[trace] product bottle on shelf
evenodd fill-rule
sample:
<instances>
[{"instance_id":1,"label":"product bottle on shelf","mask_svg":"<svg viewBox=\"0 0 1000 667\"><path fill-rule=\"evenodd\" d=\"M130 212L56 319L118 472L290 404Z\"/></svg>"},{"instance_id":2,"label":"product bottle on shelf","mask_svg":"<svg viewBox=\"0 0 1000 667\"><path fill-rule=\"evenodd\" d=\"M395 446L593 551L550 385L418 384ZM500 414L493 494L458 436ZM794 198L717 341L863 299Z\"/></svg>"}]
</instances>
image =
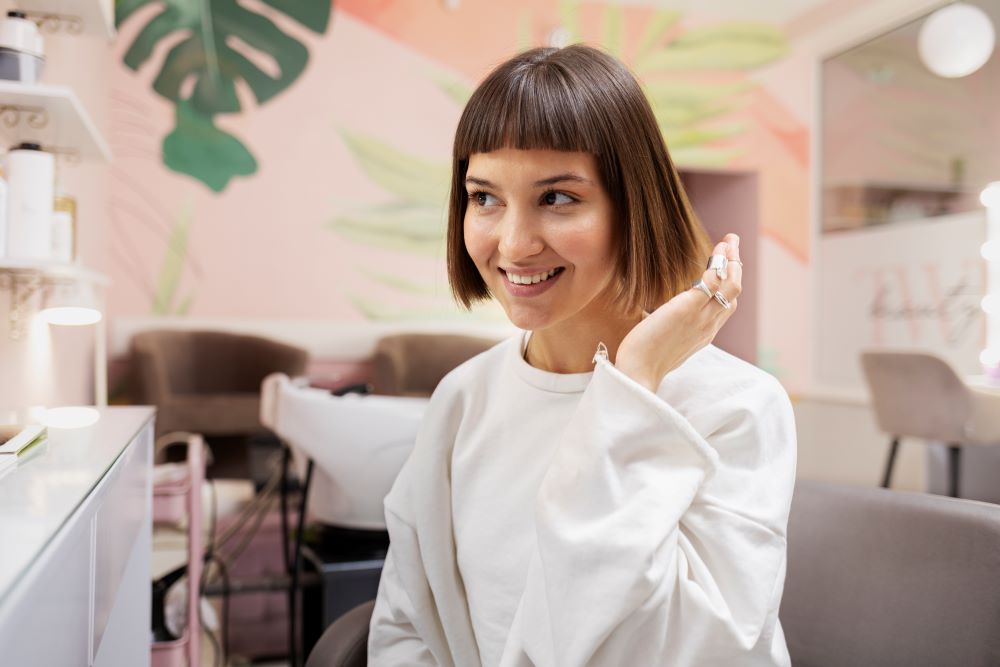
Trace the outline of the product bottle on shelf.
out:
<instances>
[{"instance_id":1,"label":"product bottle on shelf","mask_svg":"<svg viewBox=\"0 0 1000 667\"><path fill-rule=\"evenodd\" d=\"M0 259L7 256L7 217L8 187L4 172L0 168Z\"/></svg>"},{"instance_id":2,"label":"product bottle on shelf","mask_svg":"<svg viewBox=\"0 0 1000 667\"><path fill-rule=\"evenodd\" d=\"M7 218L7 255L12 258L49 261L52 251L52 224L54 196L54 154L44 151L37 143L23 143L10 150L6 157L5 170L8 175Z\"/></svg>"},{"instance_id":3,"label":"product bottle on shelf","mask_svg":"<svg viewBox=\"0 0 1000 667\"><path fill-rule=\"evenodd\" d=\"M77 236L76 199L66 194L62 189L57 165L55 180L55 194L53 206L51 257L53 261L69 263L76 261L77 257Z\"/></svg>"}]
</instances>

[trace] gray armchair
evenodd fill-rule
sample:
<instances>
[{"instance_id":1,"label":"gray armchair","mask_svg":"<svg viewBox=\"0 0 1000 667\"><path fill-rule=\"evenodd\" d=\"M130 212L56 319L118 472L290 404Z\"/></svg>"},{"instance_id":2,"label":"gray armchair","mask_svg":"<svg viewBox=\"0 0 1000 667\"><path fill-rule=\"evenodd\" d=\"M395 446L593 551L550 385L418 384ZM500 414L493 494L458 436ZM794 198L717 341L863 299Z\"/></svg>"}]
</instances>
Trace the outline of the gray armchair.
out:
<instances>
[{"instance_id":1,"label":"gray armchair","mask_svg":"<svg viewBox=\"0 0 1000 667\"><path fill-rule=\"evenodd\" d=\"M788 527L788 569L780 616L794 667L884 666L935 667L946 665L981 667L1000 665L1000 506L933 495L799 481L796 487Z\"/></svg>"},{"instance_id":2,"label":"gray armchair","mask_svg":"<svg viewBox=\"0 0 1000 667\"><path fill-rule=\"evenodd\" d=\"M788 528L788 569L780 616L794 667L938 667L945 665L988 667L1000 664L1000 506L930 495L800 481L796 486ZM366 664L365 651L373 602L356 608L329 627L311 654L305 667L360 667Z\"/></svg>"}]
</instances>

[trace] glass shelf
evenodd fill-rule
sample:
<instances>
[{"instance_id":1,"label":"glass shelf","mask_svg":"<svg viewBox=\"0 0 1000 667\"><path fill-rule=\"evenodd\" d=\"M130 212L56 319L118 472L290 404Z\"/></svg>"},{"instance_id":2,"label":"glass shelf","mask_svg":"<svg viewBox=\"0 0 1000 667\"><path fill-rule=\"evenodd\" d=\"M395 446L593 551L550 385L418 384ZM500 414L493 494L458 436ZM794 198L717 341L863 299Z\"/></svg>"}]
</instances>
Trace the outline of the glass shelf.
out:
<instances>
[{"instance_id":1,"label":"glass shelf","mask_svg":"<svg viewBox=\"0 0 1000 667\"><path fill-rule=\"evenodd\" d=\"M111 151L72 89L65 86L26 83L0 80L0 134L8 147L27 141L39 143L44 149L57 153L67 153L81 159L111 161Z\"/></svg>"}]
</instances>

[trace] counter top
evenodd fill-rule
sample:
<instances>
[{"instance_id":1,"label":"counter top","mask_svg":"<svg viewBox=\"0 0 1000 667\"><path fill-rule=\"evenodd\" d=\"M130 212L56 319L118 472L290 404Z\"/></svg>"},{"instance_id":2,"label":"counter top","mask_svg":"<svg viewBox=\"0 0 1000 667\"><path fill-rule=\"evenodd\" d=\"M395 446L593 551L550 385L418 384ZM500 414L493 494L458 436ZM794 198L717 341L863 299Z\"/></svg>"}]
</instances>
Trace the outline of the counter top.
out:
<instances>
[{"instance_id":1,"label":"counter top","mask_svg":"<svg viewBox=\"0 0 1000 667\"><path fill-rule=\"evenodd\" d=\"M97 485L140 430L155 414L154 407L128 407L98 408L99 420L91 426L69 429L49 427L47 440L21 456L17 464L0 473L0 603L5 598L13 586Z\"/></svg>"}]
</instances>

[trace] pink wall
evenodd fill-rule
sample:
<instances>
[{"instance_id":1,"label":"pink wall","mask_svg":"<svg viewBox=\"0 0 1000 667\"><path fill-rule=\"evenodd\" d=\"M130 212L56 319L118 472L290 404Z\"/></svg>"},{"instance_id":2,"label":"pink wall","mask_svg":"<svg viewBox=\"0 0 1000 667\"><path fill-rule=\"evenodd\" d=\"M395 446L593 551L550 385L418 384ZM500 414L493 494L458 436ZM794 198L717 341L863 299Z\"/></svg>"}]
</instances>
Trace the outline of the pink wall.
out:
<instances>
[{"instance_id":1,"label":"pink wall","mask_svg":"<svg viewBox=\"0 0 1000 667\"><path fill-rule=\"evenodd\" d=\"M237 116L218 117L218 125L241 139L260 165L256 174L235 179L219 194L189 176L168 170L160 159L160 142L173 126L173 105L149 88L171 43L167 40L137 73L119 61L149 16L134 17L121 27L110 75L111 117L110 140L117 157L111 171L109 257L102 267L115 278L109 303L112 318L162 314L197 317L365 320L498 319L496 308L464 316L450 303L440 245L396 243L336 231L330 222L361 217L368 224L390 206L403 210L392 222L401 230L443 230L444 197L452 132L462 108L461 97L494 65L523 47L543 43L556 26L575 24L582 39L616 48L627 62L641 69L639 42L655 15L650 8L583 3L574 18L561 9L566 3L464 1L452 12L442 3L336 2L330 26L322 36L304 31L274 12L267 15L309 48L310 60L304 74L284 93ZM734 64L642 74L652 84L730 87L744 91L721 99L733 109L698 126L703 131L720 132L720 138L691 146L675 141L671 148L680 167L756 175L737 187L748 204L720 220L712 194L703 204L706 219L719 219L717 235L735 227L758 233L759 243L775 243L794 265L804 267L808 256L807 127L773 92L785 82L767 79L767 73L786 57L778 51L748 69ZM769 368L794 383L801 353L784 349L800 340L762 337L757 321L769 316L748 297L733 329L748 358L758 358L758 345ZM694 30L724 29L724 21L685 15L664 34L665 41ZM761 284L767 267L748 261L748 284ZM385 173L385 163L408 165L399 173ZM187 228L187 243L178 244L177 231ZM489 24L488 32L470 28Z\"/></svg>"}]
</instances>

